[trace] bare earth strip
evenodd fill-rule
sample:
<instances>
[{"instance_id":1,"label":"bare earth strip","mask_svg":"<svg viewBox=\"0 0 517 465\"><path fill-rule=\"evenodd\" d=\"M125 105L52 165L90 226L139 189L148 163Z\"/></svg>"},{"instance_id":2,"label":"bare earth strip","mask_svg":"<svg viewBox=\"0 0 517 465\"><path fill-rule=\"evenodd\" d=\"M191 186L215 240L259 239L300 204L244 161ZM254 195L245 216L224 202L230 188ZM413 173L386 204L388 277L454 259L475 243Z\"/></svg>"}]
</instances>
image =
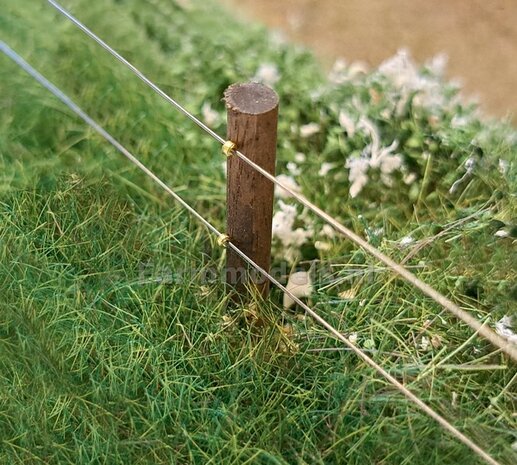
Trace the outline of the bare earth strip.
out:
<instances>
[{"instance_id":1,"label":"bare earth strip","mask_svg":"<svg viewBox=\"0 0 517 465\"><path fill-rule=\"evenodd\" d=\"M460 78L467 95L479 97L482 107L488 114L498 116L517 115L517 0L511 0L276 0L221 0L242 15L251 19L257 19L270 27L282 30L294 41L313 48L327 67L336 57L342 57L350 61L360 60L372 65L377 65L402 47L407 47L419 63L441 52L445 52L449 57L449 77Z\"/></svg>"}]
</instances>

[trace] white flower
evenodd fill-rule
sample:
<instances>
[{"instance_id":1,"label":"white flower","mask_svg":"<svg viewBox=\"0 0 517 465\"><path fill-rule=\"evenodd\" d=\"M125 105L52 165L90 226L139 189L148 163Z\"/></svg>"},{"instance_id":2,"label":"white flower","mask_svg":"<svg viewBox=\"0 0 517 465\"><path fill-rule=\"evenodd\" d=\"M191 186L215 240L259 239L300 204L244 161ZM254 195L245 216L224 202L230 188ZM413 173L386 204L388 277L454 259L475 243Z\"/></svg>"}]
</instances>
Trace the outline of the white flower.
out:
<instances>
[{"instance_id":1,"label":"white flower","mask_svg":"<svg viewBox=\"0 0 517 465\"><path fill-rule=\"evenodd\" d=\"M443 77L445 73L448 61L448 56L444 53L439 53L433 57L425 63L425 67L434 75L438 77Z\"/></svg>"},{"instance_id":2,"label":"white flower","mask_svg":"<svg viewBox=\"0 0 517 465\"><path fill-rule=\"evenodd\" d=\"M363 188L368 183L368 172L369 168L376 168L381 170L381 179L386 185L390 186L392 182L390 175L393 171L402 168L402 157L398 154L393 153L398 147L398 141L394 140L390 146L386 147L381 147L381 138L379 130L374 123L365 117L361 117L357 126L358 130L362 131L371 138L371 143L364 148L363 152L359 158L349 158L346 163L345 167L349 169L350 193L351 198L356 197Z\"/></svg>"},{"instance_id":3,"label":"white flower","mask_svg":"<svg viewBox=\"0 0 517 465\"><path fill-rule=\"evenodd\" d=\"M456 180L453 184L449 190L449 194L453 194L464 181L471 176L473 172L475 167L476 161L473 157L471 157L466 160L465 165L465 172L462 177Z\"/></svg>"},{"instance_id":4,"label":"white flower","mask_svg":"<svg viewBox=\"0 0 517 465\"><path fill-rule=\"evenodd\" d=\"M390 119L392 115L392 111L388 108L383 108L385 109L381 110L380 115L383 119L388 120Z\"/></svg>"},{"instance_id":5,"label":"white flower","mask_svg":"<svg viewBox=\"0 0 517 465\"><path fill-rule=\"evenodd\" d=\"M328 224L326 224L322 227L321 232L321 234L326 236L330 238L334 238L336 236L336 232L333 227Z\"/></svg>"},{"instance_id":6,"label":"white flower","mask_svg":"<svg viewBox=\"0 0 517 465\"><path fill-rule=\"evenodd\" d=\"M411 236L406 236L401 239L400 238L399 245L400 247L405 248L412 244L414 242L414 238Z\"/></svg>"},{"instance_id":7,"label":"white flower","mask_svg":"<svg viewBox=\"0 0 517 465\"><path fill-rule=\"evenodd\" d=\"M268 86L274 86L278 82L280 78L280 74L278 69L276 65L271 63L262 63L259 67L253 79L253 81L259 82L264 84Z\"/></svg>"},{"instance_id":8,"label":"white flower","mask_svg":"<svg viewBox=\"0 0 517 465\"><path fill-rule=\"evenodd\" d=\"M419 345L420 349L424 350L422 351L427 351L430 347L430 341L428 337L424 336L422 336L421 341Z\"/></svg>"},{"instance_id":9,"label":"white flower","mask_svg":"<svg viewBox=\"0 0 517 465\"><path fill-rule=\"evenodd\" d=\"M308 138L317 133L320 132L321 128L319 124L317 123L309 123L300 127L300 136L303 138Z\"/></svg>"},{"instance_id":10,"label":"white flower","mask_svg":"<svg viewBox=\"0 0 517 465\"><path fill-rule=\"evenodd\" d=\"M462 116L454 115L452 119L450 124L452 128L456 129L460 129L465 127L466 126L467 126L470 121L470 118L466 116Z\"/></svg>"},{"instance_id":11,"label":"white flower","mask_svg":"<svg viewBox=\"0 0 517 465\"><path fill-rule=\"evenodd\" d=\"M204 121L207 126L214 126L219 120L219 114L217 111L213 110L210 103L206 101L203 105L201 110L203 118Z\"/></svg>"},{"instance_id":12,"label":"white flower","mask_svg":"<svg viewBox=\"0 0 517 465\"><path fill-rule=\"evenodd\" d=\"M360 76L368 73L369 72L369 68L368 64L363 61L354 61L356 62L352 62L348 68L348 74L351 79L353 79Z\"/></svg>"},{"instance_id":13,"label":"white flower","mask_svg":"<svg viewBox=\"0 0 517 465\"><path fill-rule=\"evenodd\" d=\"M352 198L356 197L367 183L368 181L368 177L367 172L369 168L369 160L363 157L356 157L347 159L345 167L349 169L349 180L351 184L350 188L349 193Z\"/></svg>"},{"instance_id":14,"label":"white flower","mask_svg":"<svg viewBox=\"0 0 517 465\"><path fill-rule=\"evenodd\" d=\"M504 139L505 141L508 145L512 145L517 144L517 133L516 131L512 131L507 134L506 135Z\"/></svg>"},{"instance_id":15,"label":"white flower","mask_svg":"<svg viewBox=\"0 0 517 465\"><path fill-rule=\"evenodd\" d=\"M384 173L381 173L380 179L383 184L388 187L392 187L394 183L393 184L393 179L388 175Z\"/></svg>"},{"instance_id":16,"label":"white flower","mask_svg":"<svg viewBox=\"0 0 517 465\"><path fill-rule=\"evenodd\" d=\"M494 234L496 237L500 237L504 238L509 236L509 232L503 229L500 229Z\"/></svg>"},{"instance_id":17,"label":"white flower","mask_svg":"<svg viewBox=\"0 0 517 465\"><path fill-rule=\"evenodd\" d=\"M342 128L343 128L349 137L353 137L355 133L356 129L356 126L354 121L350 115L348 114L343 110L341 110L339 114L339 123Z\"/></svg>"},{"instance_id":18,"label":"white flower","mask_svg":"<svg viewBox=\"0 0 517 465\"><path fill-rule=\"evenodd\" d=\"M327 251L331 250L332 246L330 243L322 241L316 241L314 244L314 246L317 250L322 251Z\"/></svg>"},{"instance_id":19,"label":"white flower","mask_svg":"<svg viewBox=\"0 0 517 465\"><path fill-rule=\"evenodd\" d=\"M299 152L295 154L294 158L297 163L302 163L306 161L306 157L304 153Z\"/></svg>"},{"instance_id":20,"label":"white flower","mask_svg":"<svg viewBox=\"0 0 517 465\"><path fill-rule=\"evenodd\" d=\"M472 157L471 157L467 159L465 163L466 170L468 173L472 173L474 169L476 162L476 160Z\"/></svg>"},{"instance_id":21,"label":"white flower","mask_svg":"<svg viewBox=\"0 0 517 465\"><path fill-rule=\"evenodd\" d=\"M378 69L380 73L391 79L395 86L401 88L406 87L414 88L416 83L419 79L418 72L407 49L400 49L394 56L381 63Z\"/></svg>"},{"instance_id":22,"label":"white flower","mask_svg":"<svg viewBox=\"0 0 517 465\"><path fill-rule=\"evenodd\" d=\"M273 237L277 238L286 249L294 247L299 247L305 243L312 235L312 230L306 230L302 228L294 228L297 213L296 206L287 204L280 200L279 202L280 210L276 212L273 218L272 232ZM283 254L287 257L292 255L287 251Z\"/></svg>"},{"instance_id":23,"label":"white flower","mask_svg":"<svg viewBox=\"0 0 517 465\"><path fill-rule=\"evenodd\" d=\"M361 117L357 126L357 129L361 130L367 135L369 135L372 141L370 145L368 146L370 154L378 154L380 150L381 144L381 140L380 133L378 129L372 121L365 117Z\"/></svg>"},{"instance_id":24,"label":"white flower","mask_svg":"<svg viewBox=\"0 0 517 465\"><path fill-rule=\"evenodd\" d=\"M380 167L382 173L389 174L398 169L402 166L402 160L401 156L397 154L393 155L393 151L395 151L398 147L398 141L394 140L390 146L382 148L375 152L372 151L371 156L371 163L370 163L372 167Z\"/></svg>"},{"instance_id":25,"label":"white flower","mask_svg":"<svg viewBox=\"0 0 517 465\"><path fill-rule=\"evenodd\" d=\"M293 295L298 298L305 298L310 297L313 291L313 287L310 275L308 272L300 271L301 272L296 272L290 275L288 281L286 285L286 289ZM293 306L295 302L291 296L284 292L283 299L283 305L284 309L288 309Z\"/></svg>"},{"instance_id":26,"label":"white flower","mask_svg":"<svg viewBox=\"0 0 517 465\"><path fill-rule=\"evenodd\" d=\"M324 177L328 174L330 170L334 168L334 164L325 162L323 162L318 173L320 175L318 176Z\"/></svg>"},{"instance_id":27,"label":"white flower","mask_svg":"<svg viewBox=\"0 0 517 465\"><path fill-rule=\"evenodd\" d=\"M417 175L414 173L409 173L404 176L403 181L406 185L410 185L411 184L417 179Z\"/></svg>"},{"instance_id":28,"label":"white flower","mask_svg":"<svg viewBox=\"0 0 517 465\"><path fill-rule=\"evenodd\" d=\"M431 77L420 74L408 51L404 49L400 49L395 56L383 62L378 68L379 72L389 79L400 93L400 101L405 103L412 93L417 93L412 100L415 105L431 108L443 106L446 100L444 96L442 83L437 75ZM436 71L439 71L440 59L435 64Z\"/></svg>"},{"instance_id":29,"label":"white flower","mask_svg":"<svg viewBox=\"0 0 517 465\"><path fill-rule=\"evenodd\" d=\"M322 86L320 86L313 89L309 92L309 96L311 100L311 101L316 102L324 95L326 89Z\"/></svg>"},{"instance_id":30,"label":"white flower","mask_svg":"<svg viewBox=\"0 0 517 465\"><path fill-rule=\"evenodd\" d=\"M284 185L292 191L296 193L301 193L301 189L292 176L281 174L275 177L278 181ZM286 190L275 184L275 195L280 198L285 199L293 196Z\"/></svg>"},{"instance_id":31,"label":"white flower","mask_svg":"<svg viewBox=\"0 0 517 465\"><path fill-rule=\"evenodd\" d=\"M344 59L340 58L335 61L335 62L328 76L329 81L333 84L338 85L342 84L364 74L368 73L369 69L367 64L365 62L359 61L354 62L349 65L347 63Z\"/></svg>"},{"instance_id":32,"label":"white flower","mask_svg":"<svg viewBox=\"0 0 517 465\"><path fill-rule=\"evenodd\" d=\"M291 175L292 174L293 176L297 176L301 174L301 171L297 164L293 162L288 162L287 165L287 169Z\"/></svg>"},{"instance_id":33,"label":"white flower","mask_svg":"<svg viewBox=\"0 0 517 465\"><path fill-rule=\"evenodd\" d=\"M499 172L503 175L507 174L509 167L509 163L508 161L503 159L499 159L498 164L498 168Z\"/></svg>"},{"instance_id":34,"label":"white flower","mask_svg":"<svg viewBox=\"0 0 517 465\"><path fill-rule=\"evenodd\" d=\"M290 239L293 229L292 229L296 219L296 206L287 204L282 201L279 201L279 205L280 209L275 213L273 217L272 224L273 236L278 237L283 242L292 242Z\"/></svg>"},{"instance_id":35,"label":"white flower","mask_svg":"<svg viewBox=\"0 0 517 465\"><path fill-rule=\"evenodd\" d=\"M510 342L517 344L517 334L513 331L512 326L512 317L506 315L498 321L495 325L495 329L496 333L506 338Z\"/></svg>"},{"instance_id":36,"label":"white flower","mask_svg":"<svg viewBox=\"0 0 517 465\"><path fill-rule=\"evenodd\" d=\"M390 174L394 171L398 169L402 166L402 160L401 156L397 154L393 155L386 153L380 159L380 166L382 174Z\"/></svg>"},{"instance_id":37,"label":"white flower","mask_svg":"<svg viewBox=\"0 0 517 465\"><path fill-rule=\"evenodd\" d=\"M355 331L354 333L350 333L348 337L349 341L353 344L357 343L358 339L358 335Z\"/></svg>"},{"instance_id":38,"label":"white flower","mask_svg":"<svg viewBox=\"0 0 517 465\"><path fill-rule=\"evenodd\" d=\"M337 85L342 84L348 80L347 65L346 61L342 58L338 58L333 65L329 74L328 78L330 82Z\"/></svg>"}]
</instances>

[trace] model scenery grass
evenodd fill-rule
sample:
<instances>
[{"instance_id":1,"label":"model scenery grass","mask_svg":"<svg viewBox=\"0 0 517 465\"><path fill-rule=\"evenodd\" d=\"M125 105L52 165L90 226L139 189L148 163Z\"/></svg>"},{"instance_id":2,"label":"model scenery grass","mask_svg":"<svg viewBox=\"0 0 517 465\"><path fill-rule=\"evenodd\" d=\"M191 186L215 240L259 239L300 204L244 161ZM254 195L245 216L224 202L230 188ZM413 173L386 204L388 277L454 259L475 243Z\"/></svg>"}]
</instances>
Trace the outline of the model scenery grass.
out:
<instances>
[{"instance_id":1,"label":"model scenery grass","mask_svg":"<svg viewBox=\"0 0 517 465\"><path fill-rule=\"evenodd\" d=\"M232 306L221 279L225 255L212 236L154 184L4 55L0 64L0 463L219 464L473 464L478 459L297 309L283 310L281 292L273 291L269 300ZM281 98L277 173L334 216L489 325L509 335L517 297L515 271L517 135L512 126L485 118L458 96L458 89L443 79L443 60L439 57L418 68L403 51L374 71L339 61L327 77L313 56L252 25L237 23L212 2L110 0L103 2L72 0L64 5L180 102L221 134L225 133L223 90L232 83L256 79L275 87ZM464 325L339 236L279 191L275 213L274 266L286 272L308 271L312 277L311 305L407 386L504 464L515 462L516 423L515 365ZM225 175L220 147L44 2L5 1L0 19L1 39L19 52L222 231L225 223Z\"/></svg>"}]
</instances>

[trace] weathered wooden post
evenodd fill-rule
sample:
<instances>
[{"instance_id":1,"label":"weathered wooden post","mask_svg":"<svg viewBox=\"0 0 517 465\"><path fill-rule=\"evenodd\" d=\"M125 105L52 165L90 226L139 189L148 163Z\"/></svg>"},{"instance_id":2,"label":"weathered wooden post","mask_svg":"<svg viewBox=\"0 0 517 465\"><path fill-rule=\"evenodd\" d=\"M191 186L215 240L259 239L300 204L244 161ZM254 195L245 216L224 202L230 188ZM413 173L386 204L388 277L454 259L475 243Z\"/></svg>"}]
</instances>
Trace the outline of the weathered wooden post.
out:
<instances>
[{"instance_id":1,"label":"weathered wooden post","mask_svg":"<svg viewBox=\"0 0 517 465\"><path fill-rule=\"evenodd\" d=\"M265 270L269 272L270 266L274 188L273 183L234 155L229 157L227 169L227 234L235 245ZM262 84L256 83L232 84L224 93L227 110L228 129L227 134L228 139L236 144L236 148L246 156L271 174L275 174L278 109L279 100L276 92ZM226 280L228 285L234 288L238 295L244 295L248 286L253 286L263 295L267 295L270 283L257 273L249 273L250 267L237 255L228 248L227 255Z\"/></svg>"}]
</instances>

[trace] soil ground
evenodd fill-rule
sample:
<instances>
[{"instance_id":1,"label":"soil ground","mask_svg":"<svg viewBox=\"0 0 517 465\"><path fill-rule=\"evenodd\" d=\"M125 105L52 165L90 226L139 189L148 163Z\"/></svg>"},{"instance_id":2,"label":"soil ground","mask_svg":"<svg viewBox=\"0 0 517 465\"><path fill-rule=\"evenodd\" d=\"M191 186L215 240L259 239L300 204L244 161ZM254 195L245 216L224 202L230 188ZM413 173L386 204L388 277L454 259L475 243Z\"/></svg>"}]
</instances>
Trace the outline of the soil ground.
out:
<instances>
[{"instance_id":1,"label":"soil ground","mask_svg":"<svg viewBox=\"0 0 517 465\"><path fill-rule=\"evenodd\" d=\"M393 54L401 47L407 47L419 63L441 52L445 52L449 57L448 75L461 81L468 96L478 98L486 114L497 116L513 115L513 122L517 120L517 0L511 0L365 0L222 0L240 15L250 19L258 20L272 28L280 29L292 40L314 49L325 66L329 66L339 56L349 61L360 60L374 66Z\"/></svg>"}]
</instances>

